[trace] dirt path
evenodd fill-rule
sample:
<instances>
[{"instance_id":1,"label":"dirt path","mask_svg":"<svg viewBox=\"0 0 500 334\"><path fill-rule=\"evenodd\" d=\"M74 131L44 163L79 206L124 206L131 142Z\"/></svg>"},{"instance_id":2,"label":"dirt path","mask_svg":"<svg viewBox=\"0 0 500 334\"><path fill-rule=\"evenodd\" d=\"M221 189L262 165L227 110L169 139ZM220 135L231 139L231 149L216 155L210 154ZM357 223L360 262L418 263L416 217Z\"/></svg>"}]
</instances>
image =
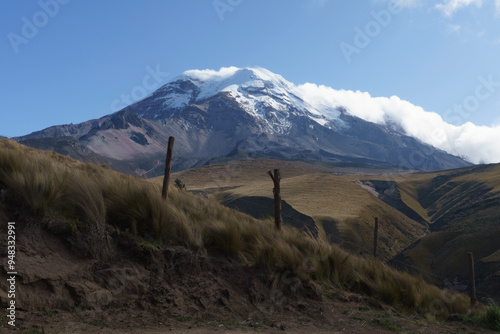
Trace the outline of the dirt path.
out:
<instances>
[{"instance_id":1,"label":"dirt path","mask_svg":"<svg viewBox=\"0 0 500 334\"><path fill-rule=\"evenodd\" d=\"M316 334L323 333L409 333L414 334L423 333L427 334L458 333L470 334L481 333L495 333L487 329L462 322L436 322L427 320L420 316L413 316L401 315L393 310L380 308L363 302L355 301L328 301L324 304L324 312L313 319L307 316L299 316L280 313L270 317L263 314L258 315L252 314L245 320L240 319L225 321L196 320L185 318L166 318L164 322L158 320L158 314L147 312L131 313L131 309L113 310L104 312L90 311L54 313L25 313L21 312L18 316L16 330L22 333L36 334L73 333L77 334L92 333L115 334L123 333L142 334L174 333L178 334L231 333L243 333L254 332L274 334L283 333L299 334L306 333ZM12 329L3 327L0 333L12 333Z\"/></svg>"}]
</instances>

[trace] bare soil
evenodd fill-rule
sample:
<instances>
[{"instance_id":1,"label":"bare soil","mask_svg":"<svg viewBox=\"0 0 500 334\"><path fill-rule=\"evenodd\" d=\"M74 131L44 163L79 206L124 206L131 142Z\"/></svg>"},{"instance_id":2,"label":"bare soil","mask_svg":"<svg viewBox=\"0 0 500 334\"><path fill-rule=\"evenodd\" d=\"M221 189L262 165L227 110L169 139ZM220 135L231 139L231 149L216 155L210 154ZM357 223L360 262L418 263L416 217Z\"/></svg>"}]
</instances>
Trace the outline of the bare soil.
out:
<instances>
[{"instance_id":1,"label":"bare soil","mask_svg":"<svg viewBox=\"0 0 500 334\"><path fill-rule=\"evenodd\" d=\"M160 309L157 315L153 312L136 311L132 307L102 311L89 310L72 312L19 312L16 329L22 333L79 333L103 333L107 334L128 333L142 333L146 334L161 333L174 333L185 334L258 332L265 333L385 333L468 333L493 333L487 329L460 322L435 322L426 320L419 316L408 316L389 311L384 311L363 301L335 301L327 300L322 303L323 312L310 317L311 313L304 310L303 315L293 315L286 311L269 314L265 314L258 310L251 314L245 319L228 314L224 315L212 315L214 320L210 320L208 315L196 320L187 315L183 317L165 317ZM0 328L0 333L10 333L13 329L7 328Z\"/></svg>"},{"instance_id":2,"label":"bare soil","mask_svg":"<svg viewBox=\"0 0 500 334\"><path fill-rule=\"evenodd\" d=\"M225 333L249 332L278 333L386 333L391 332L416 333L488 333L486 329L460 322L439 323L427 320L418 315L405 315L368 297L326 289L313 282L302 281L291 272L273 274L266 268L243 266L238 260L181 247L157 248L150 244L138 246L136 240L111 228L98 232L72 225L58 219L44 220L33 219L21 212L9 212L0 206L0 253L2 261L0 276L0 302L3 309L7 306L6 227L8 221L16 221L16 328L7 325L5 314L0 320L0 333L9 333L14 330L23 333Z\"/></svg>"}]
</instances>

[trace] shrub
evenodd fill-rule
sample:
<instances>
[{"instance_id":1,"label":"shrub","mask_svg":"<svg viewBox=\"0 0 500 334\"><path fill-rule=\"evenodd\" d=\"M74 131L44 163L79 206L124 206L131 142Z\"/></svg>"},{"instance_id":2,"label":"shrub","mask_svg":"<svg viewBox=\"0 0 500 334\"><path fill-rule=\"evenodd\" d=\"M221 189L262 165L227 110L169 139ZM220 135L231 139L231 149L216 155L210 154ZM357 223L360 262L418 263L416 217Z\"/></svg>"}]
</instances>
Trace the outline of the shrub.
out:
<instances>
[{"instance_id":1,"label":"shrub","mask_svg":"<svg viewBox=\"0 0 500 334\"><path fill-rule=\"evenodd\" d=\"M491 301L483 317L483 321L484 325L496 331L500 331L500 308L495 302Z\"/></svg>"},{"instance_id":2,"label":"shrub","mask_svg":"<svg viewBox=\"0 0 500 334\"><path fill-rule=\"evenodd\" d=\"M186 189L185 185L182 181L182 180L178 178L176 179L175 180L175 184L177 188L181 190L185 190Z\"/></svg>"}]
</instances>

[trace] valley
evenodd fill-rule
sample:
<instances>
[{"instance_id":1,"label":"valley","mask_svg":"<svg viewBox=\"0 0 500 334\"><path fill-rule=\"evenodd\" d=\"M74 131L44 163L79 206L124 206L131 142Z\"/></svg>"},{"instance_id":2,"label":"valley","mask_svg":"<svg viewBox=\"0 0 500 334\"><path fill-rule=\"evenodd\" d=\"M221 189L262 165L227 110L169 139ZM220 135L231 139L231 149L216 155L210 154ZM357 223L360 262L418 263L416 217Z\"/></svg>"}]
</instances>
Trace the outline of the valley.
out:
<instances>
[{"instance_id":1,"label":"valley","mask_svg":"<svg viewBox=\"0 0 500 334\"><path fill-rule=\"evenodd\" d=\"M380 222L379 241L379 257L394 266L421 275L428 281L444 287L465 291L469 280L469 267L467 253L473 252L477 263L478 289L484 299L492 298L499 299L500 265L498 257L500 234L500 165L486 165L436 172L402 172L359 165L298 162L292 162L264 159L256 159L206 166L175 173L172 177L181 179L189 191L215 197L224 204L260 218L272 215L272 183L265 171L280 168L282 176L281 194L283 200L295 210L313 220L319 236L325 240L357 254L371 255L373 251L373 240L374 218L378 217ZM298 221L293 212L288 214L284 208L283 220L287 224L303 229L305 223ZM267 207L262 208L265 202L256 198L268 198ZM236 201L240 202L240 206L230 205Z\"/></svg>"}]
</instances>

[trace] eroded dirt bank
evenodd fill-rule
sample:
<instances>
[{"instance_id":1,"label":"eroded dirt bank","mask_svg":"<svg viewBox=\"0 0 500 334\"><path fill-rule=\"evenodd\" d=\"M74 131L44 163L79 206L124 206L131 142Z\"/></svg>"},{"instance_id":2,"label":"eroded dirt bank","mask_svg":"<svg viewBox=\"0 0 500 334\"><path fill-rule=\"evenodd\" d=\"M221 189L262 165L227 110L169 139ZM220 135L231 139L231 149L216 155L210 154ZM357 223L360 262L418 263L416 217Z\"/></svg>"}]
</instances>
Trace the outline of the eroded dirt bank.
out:
<instances>
[{"instance_id":1,"label":"eroded dirt bank","mask_svg":"<svg viewBox=\"0 0 500 334\"><path fill-rule=\"evenodd\" d=\"M2 308L7 307L6 228L8 221L16 221L16 330L28 333L161 333L165 332L194 333L218 332L223 333L258 331L269 333L287 332L292 333L363 333L367 332L384 333L396 330L411 333L478 333L486 330L461 323L438 324L416 316L401 315L395 310L362 296L328 290L313 282L304 282L289 272L273 275L265 268L243 266L238 260L181 247L159 247L147 242L138 243L134 238L109 227L98 231L82 228L75 223L57 219L39 220L28 217L24 212L10 212L0 209L1 232L0 251L3 269L0 276L0 296ZM1 332L12 332L2 314Z\"/></svg>"}]
</instances>

